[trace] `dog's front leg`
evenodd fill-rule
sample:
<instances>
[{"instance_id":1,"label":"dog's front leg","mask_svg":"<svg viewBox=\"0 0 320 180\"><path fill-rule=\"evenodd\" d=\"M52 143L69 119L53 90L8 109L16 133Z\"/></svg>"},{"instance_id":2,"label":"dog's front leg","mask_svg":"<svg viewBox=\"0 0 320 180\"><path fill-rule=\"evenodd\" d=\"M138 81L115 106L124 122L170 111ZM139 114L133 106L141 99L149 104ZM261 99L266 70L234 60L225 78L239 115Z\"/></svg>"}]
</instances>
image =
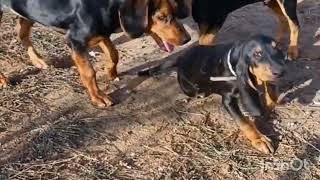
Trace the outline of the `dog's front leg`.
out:
<instances>
[{"instance_id":1,"label":"dog's front leg","mask_svg":"<svg viewBox=\"0 0 320 180\"><path fill-rule=\"evenodd\" d=\"M223 96L223 104L226 109L229 113L236 121L240 128L240 129L244 134L251 142L252 146L258 150L267 154L275 152L273 147L270 139L264 135L258 130L253 122L243 115L239 107L238 100L237 98L232 96L233 95L227 95Z\"/></svg>"},{"instance_id":2,"label":"dog's front leg","mask_svg":"<svg viewBox=\"0 0 320 180\"><path fill-rule=\"evenodd\" d=\"M109 81L115 80L118 76L117 71L117 66L119 58L118 52L114 45L112 43L110 39L102 36L96 36L98 37L91 38L89 42L88 43L90 48L93 48L98 46L102 50L106 63L105 70L106 68L107 77Z\"/></svg>"},{"instance_id":3,"label":"dog's front leg","mask_svg":"<svg viewBox=\"0 0 320 180\"><path fill-rule=\"evenodd\" d=\"M17 29L18 31L18 37L21 41L23 46L26 48L27 48L28 54L31 61L34 66L41 69L47 69L48 67L47 63L45 62L36 50L33 45L30 39L31 29L33 25L34 22L33 22L19 16Z\"/></svg>"},{"instance_id":4,"label":"dog's front leg","mask_svg":"<svg viewBox=\"0 0 320 180\"><path fill-rule=\"evenodd\" d=\"M73 59L78 70L83 84L86 88L91 98L92 103L97 106L102 108L110 106L113 104L110 98L101 91L97 85L96 78L96 74L92 66L87 57L86 53L86 49L81 42L79 42L71 40L72 58Z\"/></svg>"},{"instance_id":5,"label":"dog's front leg","mask_svg":"<svg viewBox=\"0 0 320 180\"><path fill-rule=\"evenodd\" d=\"M117 67L117 66L119 59L118 51L117 50L109 38L106 38L99 42L100 49L101 48L105 55L106 62L106 66L107 76L109 80L115 80L118 78Z\"/></svg>"}]
</instances>

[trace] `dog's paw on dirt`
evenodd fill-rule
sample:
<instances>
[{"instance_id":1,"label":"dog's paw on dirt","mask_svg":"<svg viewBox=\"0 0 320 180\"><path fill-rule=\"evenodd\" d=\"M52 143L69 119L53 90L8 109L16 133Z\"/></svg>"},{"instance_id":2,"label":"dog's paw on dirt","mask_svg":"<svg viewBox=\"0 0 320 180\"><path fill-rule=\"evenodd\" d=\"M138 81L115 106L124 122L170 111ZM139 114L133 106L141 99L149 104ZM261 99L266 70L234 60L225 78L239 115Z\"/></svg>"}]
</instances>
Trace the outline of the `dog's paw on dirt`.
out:
<instances>
[{"instance_id":1,"label":"dog's paw on dirt","mask_svg":"<svg viewBox=\"0 0 320 180\"><path fill-rule=\"evenodd\" d=\"M256 149L266 154L273 154L274 152L274 150L271 139L270 139L267 137L263 135L260 136L260 137L251 141L252 146Z\"/></svg>"},{"instance_id":2,"label":"dog's paw on dirt","mask_svg":"<svg viewBox=\"0 0 320 180\"><path fill-rule=\"evenodd\" d=\"M91 97L93 105L97 106L99 108L106 108L113 105L114 104L112 99L110 99L112 98L108 96L101 92L100 92L95 96L93 96Z\"/></svg>"},{"instance_id":3,"label":"dog's paw on dirt","mask_svg":"<svg viewBox=\"0 0 320 180\"><path fill-rule=\"evenodd\" d=\"M31 60L32 64L39 69L44 69L42 70L48 69L49 66L48 65L43 59L39 58L34 58L32 59Z\"/></svg>"}]
</instances>

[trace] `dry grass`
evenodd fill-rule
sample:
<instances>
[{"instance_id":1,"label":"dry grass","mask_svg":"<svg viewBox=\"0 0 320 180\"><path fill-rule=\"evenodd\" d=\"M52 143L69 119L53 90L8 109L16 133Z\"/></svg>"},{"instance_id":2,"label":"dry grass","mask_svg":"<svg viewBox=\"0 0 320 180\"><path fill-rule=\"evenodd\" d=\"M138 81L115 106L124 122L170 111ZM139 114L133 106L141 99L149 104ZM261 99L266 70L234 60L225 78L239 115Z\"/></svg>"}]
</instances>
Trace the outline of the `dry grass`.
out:
<instances>
[{"instance_id":1,"label":"dry grass","mask_svg":"<svg viewBox=\"0 0 320 180\"><path fill-rule=\"evenodd\" d=\"M263 123L268 127L265 131L276 142L277 150L274 155L263 155L252 148L239 131L235 123L221 106L219 97L213 96L203 99L194 99L185 101L179 90L175 78L165 75L141 81L129 93L119 90L113 94L122 100L120 104L105 110L99 110L92 107L78 78L78 74L70 62L63 37L40 26L36 26L33 35L37 48L54 66L45 71L39 71L28 65L28 59L24 50L15 38L13 15L6 15L0 31L0 70L11 76L15 84L0 92L0 179L320 179L320 152L319 107L303 103L310 103L319 89L319 76L320 63L316 60L303 60L287 65L292 69L282 86L282 90L288 92L286 96L289 100L286 104L278 107L270 120ZM154 43L147 37L119 45L122 71L129 70L150 61L162 59L165 55L155 48ZM290 169L277 169L277 166L298 159L307 160L308 166L298 171ZM135 77L124 73L122 81L111 85L112 90L122 88L129 83L136 81ZM99 73L99 84L103 85L101 63L95 59L91 59ZM305 86L302 85L310 79L314 80ZM306 65L312 69L305 69Z\"/></svg>"}]
</instances>

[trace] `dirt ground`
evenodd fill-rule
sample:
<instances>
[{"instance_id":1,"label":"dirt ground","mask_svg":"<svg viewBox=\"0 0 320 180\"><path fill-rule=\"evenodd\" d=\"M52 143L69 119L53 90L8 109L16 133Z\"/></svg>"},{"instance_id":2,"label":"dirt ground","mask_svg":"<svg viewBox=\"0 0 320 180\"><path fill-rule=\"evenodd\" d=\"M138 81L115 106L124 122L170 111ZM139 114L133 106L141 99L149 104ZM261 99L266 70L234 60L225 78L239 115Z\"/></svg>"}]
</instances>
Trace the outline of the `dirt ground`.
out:
<instances>
[{"instance_id":1,"label":"dirt ground","mask_svg":"<svg viewBox=\"0 0 320 180\"><path fill-rule=\"evenodd\" d=\"M281 82L281 89L285 96L286 103L277 107L271 119L265 122L263 131L274 140L277 148L275 155L265 155L254 150L239 131L235 123L222 107L219 96L214 95L204 99L187 99L178 88L174 72L151 78L139 78L135 74L138 70L164 60L175 58L180 50L187 48L190 44L178 49L172 56L161 51L149 36L129 41L121 34L115 34L113 38L120 53L119 69L121 81L112 83L107 90L119 103L115 106L102 110L92 106L86 93L80 82L78 74L70 59L65 42L62 36L39 25L35 27L32 36L37 48L51 65L48 70L40 71L31 66L24 49L18 41L14 30L16 18L13 14L6 13L1 26L0 39L0 71L11 78L12 85L0 91L0 179L218 179L320 179L320 52L318 38L320 23L320 3L316 0L304 0L299 3L298 10L301 27L300 48L302 59L288 63L288 74ZM243 8L231 14L218 36L218 42L230 42L258 33L275 36L277 21L271 11L260 3ZM98 51L94 50L95 57L90 58L98 73L99 86L105 87L103 62ZM193 38L193 42L197 40L196 26L188 18L185 23Z\"/></svg>"}]
</instances>

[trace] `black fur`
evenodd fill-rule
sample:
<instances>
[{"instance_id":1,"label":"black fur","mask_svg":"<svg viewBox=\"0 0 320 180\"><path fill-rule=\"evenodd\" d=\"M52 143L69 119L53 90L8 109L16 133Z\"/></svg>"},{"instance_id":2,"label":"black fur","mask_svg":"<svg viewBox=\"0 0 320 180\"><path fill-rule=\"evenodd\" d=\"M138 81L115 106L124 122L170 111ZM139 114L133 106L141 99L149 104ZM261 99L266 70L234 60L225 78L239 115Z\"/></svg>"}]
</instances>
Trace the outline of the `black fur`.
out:
<instances>
[{"instance_id":1,"label":"black fur","mask_svg":"<svg viewBox=\"0 0 320 180\"><path fill-rule=\"evenodd\" d=\"M187 50L185 54L173 61L167 61L160 65L150 69L142 71L138 73L141 76L145 75L150 76L161 72L171 67L177 67L178 81L183 92L189 96L195 96L200 93L204 93L206 96L215 93L220 94L223 98L223 104L231 115L236 119L242 118L243 116L239 109L238 103L240 99L245 109L254 116L261 116L264 112L263 104L260 98L260 93L259 88L256 83L256 76L249 71L249 67L253 67L257 66L257 63L266 64L270 64L273 74L278 77L283 75L285 57L282 51L271 46L271 42L275 42L273 39L262 35L258 35L246 40L237 42L232 44L209 46L203 46L199 45ZM227 58L229 50L231 52L230 61L237 76L237 80L233 81L224 81L214 82L210 80L210 77L222 77L233 76L228 67ZM254 56L255 47L262 47L263 55L258 61ZM248 82L249 79L256 88L252 87Z\"/></svg>"},{"instance_id":2,"label":"black fur","mask_svg":"<svg viewBox=\"0 0 320 180\"><path fill-rule=\"evenodd\" d=\"M192 15L194 19L199 25L203 24L208 26L208 31L211 31L213 29L219 29L221 28L229 13L238 9L246 5L251 4L258 2L265 2L266 6L270 1L275 1L273 0L225 0L217 2L213 0L192 0ZM281 0L282 3L285 9L285 10L289 17L295 24L299 25L299 24L296 12L297 0Z\"/></svg>"},{"instance_id":3,"label":"black fur","mask_svg":"<svg viewBox=\"0 0 320 180\"><path fill-rule=\"evenodd\" d=\"M100 47L106 55L106 68L108 79L112 80L117 77L118 51L112 43L110 39L110 35L121 29L132 38L136 38L145 33L151 35L158 44L168 52L172 50L171 45L179 46L184 44L192 39L181 23L177 21L175 14L179 7L172 5L175 0L0 0L0 15L2 15L2 6L4 5L8 7L20 16L18 20L18 37L22 40L22 44L27 48L33 51L28 50L28 54L32 62L36 67L45 69L47 65L33 47L29 37L33 23L39 23L52 28L62 33L66 33L67 45L71 47L72 57L79 71L83 84L87 89L93 103L100 107L106 107L113 104L112 100L100 90L96 82L96 74L88 58L87 53L90 48Z\"/></svg>"},{"instance_id":4,"label":"black fur","mask_svg":"<svg viewBox=\"0 0 320 180\"><path fill-rule=\"evenodd\" d=\"M123 30L127 32L127 34L133 38L139 37L146 32L147 25L146 21L149 18L145 16L154 13L155 9L152 1L144 1L147 3L144 8L138 7L133 4L137 1L131 0L7 0L5 5L9 6L14 11L28 20L42 24L46 26L53 27L67 31L69 43L73 48L77 48L77 50L82 51L87 48L86 45L89 39L96 36L103 36L108 37L118 29L121 27L120 22L121 21Z\"/></svg>"}]
</instances>

